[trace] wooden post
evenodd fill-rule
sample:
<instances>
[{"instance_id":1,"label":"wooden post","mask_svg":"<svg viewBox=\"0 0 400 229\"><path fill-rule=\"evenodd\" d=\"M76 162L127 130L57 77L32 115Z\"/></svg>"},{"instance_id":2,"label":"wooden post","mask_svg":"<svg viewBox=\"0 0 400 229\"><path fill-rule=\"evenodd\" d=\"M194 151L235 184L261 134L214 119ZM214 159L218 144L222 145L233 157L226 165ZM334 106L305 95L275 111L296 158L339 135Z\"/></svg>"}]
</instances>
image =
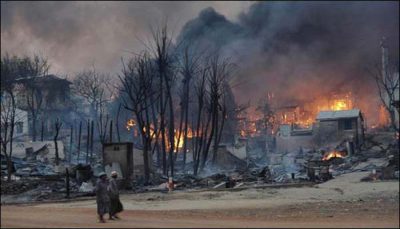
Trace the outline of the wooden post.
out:
<instances>
[{"instance_id":1,"label":"wooden post","mask_svg":"<svg viewBox=\"0 0 400 229\"><path fill-rule=\"evenodd\" d=\"M87 131L86 146L86 164L88 164L89 156L89 149L90 133L90 122L88 118L87 123Z\"/></svg>"},{"instance_id":2,"label":"wooden post","mask_svg":"<svg viewBox=\"0 0 400 229\"><path fill-rule=\"evenodd\" d=\"M78 140L78 146L77 151L78 149L77 159L79 165L80 150L81 137L82 127L82 121L80 121L79 129Z\"/></svg>"},{"instance_id":3,"label":"wooden post","mask_svg":"<svg viewBox=\"0 0 400 229\"><path fill-rule=\"evenodd\" d=\"M113 121L111 119L110 124L109 136L109 140L110 144L112 141L113 127L112 129L113 125Z\"/></svg>"},{"instance_id":4,"label":"wooden post","mask_svg":"<svg viewBox=\"0 0 400 229\"><path fill-rule=\"evenodd\" d=\"M68 168L66 168L66 198L70 198L70 183L69 172Z\"/></svg>"},{"instance_id":5,"label":"wooden post","mask_svg":"<svg viewBox=\"0 0 400 229\"><path fill-rule=\"evenodd\" d=\"M70 138L69 153L69 163L71 163L72 153L73 136L73 125L71 125Z\"/></svg>"}]
</instances>

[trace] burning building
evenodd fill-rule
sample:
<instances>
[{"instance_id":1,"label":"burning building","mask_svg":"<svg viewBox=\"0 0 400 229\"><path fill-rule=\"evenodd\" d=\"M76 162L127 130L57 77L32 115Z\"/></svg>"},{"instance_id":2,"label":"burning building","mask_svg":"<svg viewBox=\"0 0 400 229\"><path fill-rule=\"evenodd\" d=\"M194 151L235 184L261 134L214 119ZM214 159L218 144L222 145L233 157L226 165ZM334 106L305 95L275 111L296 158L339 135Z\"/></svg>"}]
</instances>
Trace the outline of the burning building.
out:
<instances>
[{"instance_id":1,"label":"burning building","mask_svg":"<svg viewBox=\"0 0 400 229\"><path fill-rule=\"evenodd\" d=\"M315 132L316 137L322 141L341 141L345 140L356 143L354 144L358 147L362 144L364 135L364 121L362 113L359 109L351 109L353 110L329 111L322 111L318 114Z\"/></svg>"},{"instance_id":2,"label":"burning building","mask_svg":"<svg viewBox=\"0 0 400 229\"><path fill-rule=\"evenodd\" d=\"M332 142L347 140L353 142L358 146L362 143L364 134L364 118L359 109L355 109L354 99L351 92L345 93L335 93L325 98L319 98L311 102L305 103L303 105L287 106L283 109L279 109L277 113L277 118L279 124L277 134L277 151L281 152L298 150L301 147L311 148L316 144L320 146Z\"/></svg>"}]
</instances>

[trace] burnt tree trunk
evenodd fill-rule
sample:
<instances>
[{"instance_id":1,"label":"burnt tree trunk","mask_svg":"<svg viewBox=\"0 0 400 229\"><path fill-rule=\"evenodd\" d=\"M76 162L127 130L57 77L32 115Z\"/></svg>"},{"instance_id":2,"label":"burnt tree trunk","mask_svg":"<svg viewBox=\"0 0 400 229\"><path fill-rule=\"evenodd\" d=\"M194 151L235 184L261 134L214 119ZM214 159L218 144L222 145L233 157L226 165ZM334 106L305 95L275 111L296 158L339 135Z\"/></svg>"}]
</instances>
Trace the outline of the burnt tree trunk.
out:
<instances>
[{"instance_id":1,"label":"burnt tree trunk","mask_svg":"<svg viewBox=\"0 0 400 229\"><path fill-rule=\"evenodd\" d=\"M187 150L188 132L188 120L189 106L188 95L189 97L188 93L186 98L185 105L185 110L184 131L183 148L183 171L185 168L187 154Z\"/></svg>"},{"instance_id":2,"label":"burnt tree trunk","mask_svg":"<svg viewBox=\"0 0 400 229\"><path fill-rule=\"evenodd\" d=\"M88 118L87 123L87 130L86 145L86 164L88 164L89 160L89 152L90 136L90 122Z\"/></svg>"},{"instance_id":3,"label":"burnt tree trunk","mask_svg":"<svg viewBox=\"0 0 400 229\"><path fill-rule=\"evenodd\" d=\"M204 141L205 147L203 151L203 157L201 162L201 166L200 169L203 170L205 166L205 164L208 158L208 153L211 145L212 139L214 132L213 126L211 126L211 132L208 138L207 139L207 134L210 123L212 119L212 115L209 111L208 115L207 122L205 126L205 129L203 137Z\"/></svg>"},{"instance_id":4,"label":"burnt tree trunk","mask_svg":"<svg viewBox=\"0 0 400 229\"><path fill-rule=\"evenodd\" d=\"M109 142L111 143L112 142L113 132L113 120L110 121L109 132Z\"/></svg>"},{"instance_id":5,"label":"burnt tree trunk","mask_svg":"<svg viewBox=\"0 0 400 229\"><path fill-rule=\"evenodd\" d=\"M69 172L68 168L66 168L66 198L70 198L70 181Z\"/></svg>"},{"instance_id":6,"label":"burnt tree trunk","mask_svg":"<svg viewBox=\"0 0 400 229\"><path fill-rule=\"evenodd\" d=\"M118 142L121 142L119 127L119 119L121 107L121 105L122 107L121 102L118 107L117 115L116 118L116 122L115 127L116 125L116 130L117 134Z\"/></svg>"},{"instance_id":7,"label":"burnt tree trunk","mask_svg":"<svg viewBox=\"0 0 400 229\"><path fill-rule=\"evenodd\" d=\"M174 143L175 138L174 127L174 117L173 104L170 85L169 84L167 79L166 81L167 93L167 97L169 104L169 130L169 138L168 136L170 146L169 149L169 158L171 173L170 172L171 178L174 174L174 161L173 159L174 155L175 141Z\"/></svg>"},{"instance_id":8,"label":"burnt tree trunk","mask_svg":"<svg viewBox=\"0 0 400 229\"><path fill-rule=\"evenodd\" d=\"M77 159L79 165L80 152L81 142L82 123L82 121L80 121L79 128L78 136L78 140L77 155Z\"/></svg>"},{"instance_id":9,"label":"burnt tree trunk","mask_svg":"<svg viewBox=\"0 0 400 229\"><path fill-rule=\"evenodd\" d=\"M167 175L167 165L166 153L166 149L165 126L165 118L164 114L165 112L163 98L164 94L163 93L163 78L161 75L160 80L160 125L161 137L162 143L161 141L162 151L162 159L163 175Z\"/></svg>"},{"instance_id":10,"label":"burnt tree trunk","mask_svg":"<svg viewBox=\"0 0 400 229\"><path fill-rule=\"evenodd\" d=\"M68 160L69 158L69 163L71 163L72 153L73 137L73 125L71 125L70 138L69 152L69 156Z\"/></svg>"},{"instance_id":11,"label":"burnt tree trunk","mask_svg":"<svg viewBox=\"0 0 400 229\"><path fill-rule=\"evenodd\" d=\"M55 134L54 138L55 150L55 164L58 165L59 165L59 156L58 145L58 141L57 143L59 132L60 131L62 124L58 117L55 123Z\"/></svg>"},{"instance_id":12,"label":"burnt tree trunk","mask_svg":"<svg viewBox=\"0 0 400 229\"><path fill-rule=\"evenodd\" d=\"M94 141L93 143L94 139L94 122L92 119L91 124L90 143L90 160L92 163L93 159L93 147Z\"/></svg>"},{"instance_id":13,"label":"burnt tree trunk","mask_svg":"<svg viewBox=\"0 0 400 229\"><path fill-rule=\"evenodd\" d=\"M37 135L36 130L36 115L32 115L32 141L35 142L36 142L36 133Z\"/></svg>"}]
</instances>

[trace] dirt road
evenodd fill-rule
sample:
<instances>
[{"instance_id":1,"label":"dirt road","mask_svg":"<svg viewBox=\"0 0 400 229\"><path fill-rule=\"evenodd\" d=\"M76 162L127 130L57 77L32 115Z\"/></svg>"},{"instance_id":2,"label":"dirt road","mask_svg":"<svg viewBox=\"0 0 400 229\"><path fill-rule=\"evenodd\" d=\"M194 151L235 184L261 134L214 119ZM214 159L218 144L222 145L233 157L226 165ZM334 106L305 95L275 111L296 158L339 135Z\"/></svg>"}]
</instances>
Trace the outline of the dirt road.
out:
<instances>
[{"instance_id":1,"label":"dirt road","mask_svg":"<svg viewBox=\"0 0 400 229\"><path fill-rule=\"evenodd\" d=\"M272 189L251 189L233 192L229 191L185 192L161 193L146 193L122 195L121 199L126 209L121 215L122 221L108 221L104 224L97 223L95 200L74 201L66 203L53 203L30 205L1 205L1 227L143 227L264 227L361 227L390 227L399 228L399 181L375 182L359 182L366 173L355 173L344 175L322 184L312 187Z\"/></svg>"},{"instance_id":2,"label":"dirt road","mask_svg":"<svg viewBox=\"0 0 400 229\"><path fill-rule=\"evenodd\" d=\"M235 227L327 227L335 228L342 227L376 227L380 228L387 227L399 228L399 210L398 205L393 204L393 200L387 200L378 199L358 203L346 202L324 203L310 203L306 204L285 206L262 209L238 209L224 210L150 211L126 210L121 214L122 220L116 221L108 221L104 224L97 223L95 218L96 210L92 208L63 208L61 207L51 208L36 206L2 206L1 223L1 227L33 227L37 228L54 227L127 227L133 228L154 227L226 227L230 228Z\"/></svg>"}]
</instances>

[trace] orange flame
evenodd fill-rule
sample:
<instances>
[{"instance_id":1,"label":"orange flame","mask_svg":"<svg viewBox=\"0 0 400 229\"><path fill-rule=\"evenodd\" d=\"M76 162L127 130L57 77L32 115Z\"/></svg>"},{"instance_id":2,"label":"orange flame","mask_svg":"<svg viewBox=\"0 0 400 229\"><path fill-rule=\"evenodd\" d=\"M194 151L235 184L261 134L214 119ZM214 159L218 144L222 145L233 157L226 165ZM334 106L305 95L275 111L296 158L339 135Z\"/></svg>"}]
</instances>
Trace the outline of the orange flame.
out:
<instances>
[{"instance_id":1,"label":"orange flame","mask_svg":"<svg viewBox=\"0 0 400 229\"><path fill-rule=\"evenodd\" d=\"M334 101L332 107L331 105L331 110L337 111L342 110L346 110L351 109L351 105L350 101L348 101L345 99L337 99L335 100Z\"/></svg>"},{"instance_id":2,"label":"orange flame","mask_svg":"<svg viewBox=\"0 0 400 229\"><path fill-rule=\"evenodd\" d=\"M332 158L342 158L346 156L346 153L344 152L337 151L334 151L327 153L323 156L322 160L324 161L329 160Z\"/></svg>"},{"instance_id":3,"label":"orange flame","mask_svg":"<svg viewBox=\"0 0 400 229\"><path fill-rule=\"evenodd\" d=\"M294 108L290 108L284 109L278 112L279 116L277 117L279 118L278 122L282 124L293 124L301 128L308 128L312 125L315 120L315 118L320 111L334 111L354 109L354 106L351 92L346 93L338 94L334 94L330 96L315 99L311 102L308 102Z\"/></svg>"},{"instance_id":4,"label":"orange flame","mask_svg":"<svg viewBox=\"0 0 400 229\"><path fill-rule=\"evenodd\" d=\"M137 124L135 123L134 119L129 119L126 124L126 127L128 131L134 126Z\"/></svg>"},{"instance_id":5,"label":"orange flame","mask_svg":"<svg viewBox=\"0 0 400 229\"><path fill-rule=\"evenodd\" d=\"M178 131L180 130L175 130L174 133L174 151L175 153L179 151L178 150L183 148L184 144L184 131L180 132ZM187 138L190 139L197 135L194 133L190 127L188 127L187 134ZM168 137L167 134L165 138L166 140L167 149L170 149L170 145L168 139Z\"/></svg>"}]
</instances>

